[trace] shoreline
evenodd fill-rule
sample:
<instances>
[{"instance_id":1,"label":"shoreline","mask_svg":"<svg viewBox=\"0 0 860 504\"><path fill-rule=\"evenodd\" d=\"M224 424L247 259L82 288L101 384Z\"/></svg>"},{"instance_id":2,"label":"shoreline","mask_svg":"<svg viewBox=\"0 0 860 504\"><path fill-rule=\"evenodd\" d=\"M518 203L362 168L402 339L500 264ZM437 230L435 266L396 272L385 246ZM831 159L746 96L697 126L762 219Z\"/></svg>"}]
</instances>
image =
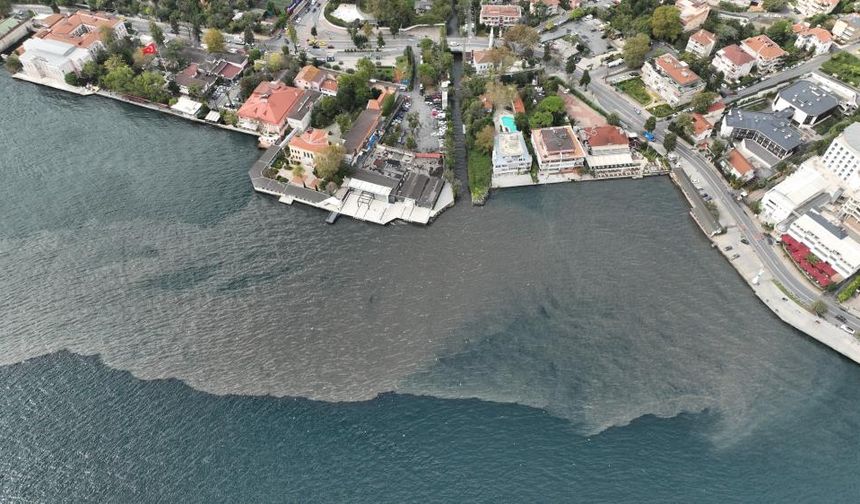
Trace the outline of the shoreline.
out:
<instances>
[{"instance_id":1,"label":"shoreline","mask_svg":"<svg viewBox=\"0 0 860 504\"><path fill-rule=\"evenodd\" d=\"M714 219L725 231L720 234L709 234L695 216L696 206L674 175L671 179L686 198L691 207L690 215L708 240L728 262L749 287L757 298L778 318L783 322L855 363L860 364L860 337L849 334L838 326L814 314L804 305L783 292L777 279L765 268L752 248L739 240L744 237L751 240L765 240L765 233L760 229L751 230L758 236L750 236L739 228L737 222L730 221L724 226L719 223L719 219ZM691 173L699 175L701 181L705 179L686 161L678 171L689 177ZM839 308L849 314L848 309Z\"/></svg>"},{"instance_id":2,"label":"shoreline","mask_svg":"<svg viewBox=\"0 0 860 504\"><path fill-rule=\"evenodd\" d=\"M199 124L218 128L255 137L259 137L259 133L246 130L225 124L209 122L199 118L189 116L173 110L166 105L156 104L152 102L133 100L109 91L101 90L95 91L84 88L72 86L47 79L34 79L19 72L10 76L20 81L26 82L78 95L82 97L97 96L136 106L168 115Z\"/></svg>"},{"instance_id":3,"label":"shoreline","mask_svg":"<svg viewBox=\"0 0 860 504\"><path fill-rule=\"evenodd\" d=\"M682 192L690 207L690 216L708 240L725 258L751 289L756 297L775 315L785 323L860 365L860 339L847 333L839 327L809 312L806 307L787 297L777 285L778 281L759 263L758 256L744 245L737 245L738 236L742 234L737 227L737 223L733 222L723 228L727 231L722 234L709 234L694 212L697 206L675 175L670 177L676 187ZM19 73L11 76L15 79L83 96L95 95L155 111L203 125L217 127L224 130L257 137L257 133L244 130L228 125L209 122L173 111L168 106L133 100L105 91L95 91L46 80L33 79ZM680 171L685 173L689 170L696 174L695 168L686 163L686 167ZM521 184L522 186L541 185L552 185L538 182ZM609 177L594 180L607 180L632 177ZM275 192L261 191L255 186L256 191L275 195ZM729 252L734 252L737 258L730 257ZM734 247L731 251L724 250L728 246ZM319 208L320 204L311 204Z\"/></svg>"}]
</instances>

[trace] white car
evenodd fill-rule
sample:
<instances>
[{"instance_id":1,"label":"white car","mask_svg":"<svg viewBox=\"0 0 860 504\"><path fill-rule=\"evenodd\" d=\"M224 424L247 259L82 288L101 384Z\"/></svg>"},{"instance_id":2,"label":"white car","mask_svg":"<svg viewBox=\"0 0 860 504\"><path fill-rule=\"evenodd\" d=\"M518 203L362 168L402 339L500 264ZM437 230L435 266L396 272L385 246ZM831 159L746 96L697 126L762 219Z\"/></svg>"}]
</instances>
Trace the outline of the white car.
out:
<instances>
[{"instance_id":1,"label":"white car","mask_svg":"<svg viewBox=\"0 0 860 504\"><path fill-rule=\"evenodd\" d=\"M842 330L852 335L854 335L856 331L852 328L846 325L847 324L843 324L839 326Z\"/></svg>"}]
</instances>

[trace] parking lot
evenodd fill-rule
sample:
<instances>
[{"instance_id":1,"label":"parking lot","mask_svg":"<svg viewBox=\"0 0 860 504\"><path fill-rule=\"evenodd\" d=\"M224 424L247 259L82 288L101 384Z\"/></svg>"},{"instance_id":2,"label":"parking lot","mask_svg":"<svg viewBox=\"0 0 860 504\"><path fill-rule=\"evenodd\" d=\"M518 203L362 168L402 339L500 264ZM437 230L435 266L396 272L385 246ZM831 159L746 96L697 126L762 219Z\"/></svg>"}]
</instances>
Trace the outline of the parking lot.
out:
<instances>
[{"instance_id":1,"label":"parking lot","mask_svg":"<svg viewBox=\"0 0 860 504\"><path fill-rule=\"evenodd\" d=\"M414 138L416 144L413 150L420 152L437 152L440 148L441 140L444 136L444 130L439 131L445 124L440 105L431 95L425 96L414 90L406 95L408 101L395 116L384 138L386 144L399 148L408 149L406 143L410 135ZM415 116L419 121L414 129L410 117Z\"/></svg>"},{"instance_id":2,"label":"parking lot","mask_svg":"<svg viewBox=\"0 0 860 504\"><path fill-rule=\"evenodd\" d=\"M545 33L543 37L558 38L568 35L577 35L583 43L588 46L592 56L602 54L612 49L608 40L602 38L603 32L599 27L603 22L596 18L588 19L584 18L576 21L569 22L559 26L553 31Z\"/></svg>"}]
</instances>

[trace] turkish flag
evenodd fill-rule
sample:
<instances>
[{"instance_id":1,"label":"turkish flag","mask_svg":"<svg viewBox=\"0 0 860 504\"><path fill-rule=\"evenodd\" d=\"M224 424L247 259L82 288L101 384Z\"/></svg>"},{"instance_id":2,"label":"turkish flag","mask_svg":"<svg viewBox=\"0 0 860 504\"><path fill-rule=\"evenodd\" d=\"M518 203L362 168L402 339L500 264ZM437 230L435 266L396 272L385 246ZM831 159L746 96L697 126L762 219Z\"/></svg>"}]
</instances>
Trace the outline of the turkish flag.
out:
<instances>
[{"instance_id":1,"label":"turkish flag","mask_svg":"<svg viewBox=\"0 0 860 504\"><path fill-rule=\"evenodd\" d=\"M155 43L153 42L152 42L142 48L142 52L144 55L155 54L157 53L157 48Z\"/></svg>"}]
</instances>

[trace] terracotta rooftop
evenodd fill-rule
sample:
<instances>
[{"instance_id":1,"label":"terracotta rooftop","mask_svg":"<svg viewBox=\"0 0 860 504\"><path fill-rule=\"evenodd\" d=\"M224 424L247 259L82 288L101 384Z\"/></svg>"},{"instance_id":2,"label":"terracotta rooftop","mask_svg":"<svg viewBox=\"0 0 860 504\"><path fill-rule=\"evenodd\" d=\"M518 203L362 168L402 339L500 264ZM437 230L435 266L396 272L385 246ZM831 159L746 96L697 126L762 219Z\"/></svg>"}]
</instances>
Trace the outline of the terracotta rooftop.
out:
<instances>
[{"instance_id":1,"label":"terracotta rooftop","mask_svg":"<svg viewBox=\"0 0 860 504\"><path fill-rule=\"evenodd\" d=\"M672 55L667 53L655 58L655 64L662 69L664 73L674 80L678 85L688 85L700 80L700 77L687 66Z\"/></svg>"},{"instance_id":2,"label":"terracotta rooftop","mask_svg":"<svg viewBox=\"0 0 860 504\"><path fill-rule=\"evenodd\" d=\"M799 36L811 36L817 38L820 42L825 43L832 40L832 34L827 30L823 28L819 27L813 28L806 28L795 32Z\"/></svg>"},{"instance_id":3,"label":"terracotta rooftop","mask_svg":"<svg viewBox=\"0 0 860 504\"><path fill-rule=\"evenodd\" d=\"M616 126L607 125L603 126L581 129L581 136L591 147L598 147L616 145L628 146L629 140L627 136L621 128Z\"/></svg>"},{"instance_id":4,"label":"terracotta rooftop","mask_svg":"<svg viewBox=\"0 0 860 504\"><path fill-rule=\"evenodd\" d=\"M515 5L502 5L484 4L482 6L480 15L494 17L498 16L509 17L521 17L521 10L519 6Z\"/></svg>"},{"instance_id":5,"label":"terracotta rooftop","mask_svg":"<svg viewBox=\"0 0 860 504\"><path fill-rule=\"evenodd\" d=\"M516 94L512 101L512 108L515 113L525 113L525 107L523 102L519 94Z\"/></svg>"},{"instance_id":6,"label":"terracotta rooftop","mask_svg":"<svg viewBox=\"0 0 860 504\"><path fill-rule=\"evenodd\" d=\"M329 91L337 93L338 88L338 84L337 80L329 78L323 81L320 86L320 89Z\"/></svg>"},{"instance_id":7,"label":"terracotta rooftop","mask_svg":"<svg viewBox=\"0 0 860 504\"><path fill-rule=\"evenodd\" d=\"M239 117L281 126L286 122L289 111L299 100L303 93L300 89L276 81L274 82L263 82L259 84L237 113Z\"/></svg>"},{"instance_id":8,"label":"terracotta rooftop","mask_svg":"<svg viewBox=\"0 0 860 504\"><path fill-rule=\"evenodd\" d=\"M709 130L713 129L713 125L700 113L692 113L694 134L697 136L700 135Z\"/></svg>"},{"instance_id":9,"label":"terracotta rooftop","mask_svg":"<svg viewBox=\"0 0 860 504\"><path fill-rule=\"evenodd\" d=\"M322 82L326 76L325 72L324 72L315 66L311 65L307 65L301 69L294 79L295 80L303 80L311 82Z\"/></svg>"},{"instance_id":10,"label":"terracotta rooftop","mask_svg":"<svg viewBox=\"0 0 860 504\"><path fill-rule=\"evenodd\" d=\"M78 11L67 17L53 18L49 27L35 35L40 38L58 41L85 48L89 48L96 42L101 42L100 27L105 26L114 28L123 21L107 14L101 13L94 13L87 11Z\"/></svg>"},{"instance_id":11,"label":"terracotta rooftop","mask_svg":"<svg viewBox=\"0 0 860 504\"><path fill-rule=\"evenodd\" d=\"M764 60L774 60L787 54L781 47L765 35L760 35L743 40L741 43Z\"/></svg>"},{"instance_id":12,"label":"terracotta rooftop","mask_svg":"<svg viewBox=\"0 0 860 504\"><path fill-rule=\"evenodd\" d=\"M742 175L744 175L754 169L748 160L736 149L732 149L729 153L727 157L728 162L736 171Z\"/></svg>"},{"instance_id":13,"label":"terracotta rooftop","mask_svg":"<svg viewBox=\"0 0 860 504\"><path fill-rule=\"evenodd\" d=\"M754 61L754 58L746 52L741 49L738 45L733 44L720 49L722 55L736 66L741 66Z\"/></svg>"},{"instance_id":14,"label":"terracotta rooftop","mask_svg":"<svg viewBox=\"0 0 860 504\"><path fill-rule=\"evenodd\" d=\"M690 36L690 38L696 42L701 45L708 45L716 42L716 35L706 30L702 29Z\"/></svg>"},{"instance_id":15,"label":"terracotta rooftop","mask_svg":"<svg viewBox=\"0 0 860 504\"><path fill-rule=\"evenodd\" d=\"M327 131L320 129L308 129L300 135L293 137L289 143L290 148L295 148L301 150L318 153L323 151L329 144Z\"/></svg>"},{"instance_id":16,"label":"terracotta rooftop","mask_svg":"<svg viewBox=\"0 0 860 504\"><path fill-rule=\"evenodd\" d=\"M491 50L473 50L473 63L476 64L488 63L491 62L491 57L492 53Z\"/></svg>"}]
</instances>

